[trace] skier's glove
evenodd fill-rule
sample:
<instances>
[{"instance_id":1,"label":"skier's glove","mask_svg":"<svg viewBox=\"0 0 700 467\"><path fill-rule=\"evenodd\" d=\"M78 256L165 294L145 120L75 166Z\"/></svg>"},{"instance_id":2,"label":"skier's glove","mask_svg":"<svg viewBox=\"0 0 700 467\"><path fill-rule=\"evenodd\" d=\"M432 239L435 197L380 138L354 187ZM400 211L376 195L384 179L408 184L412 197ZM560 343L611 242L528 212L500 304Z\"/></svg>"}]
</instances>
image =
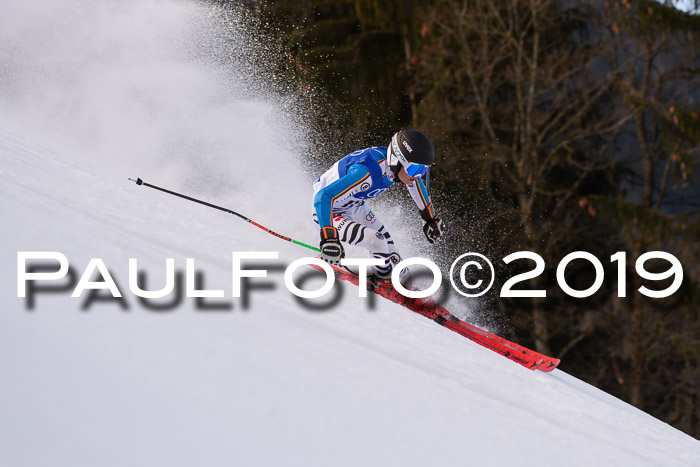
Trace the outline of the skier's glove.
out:
<instances>
[{"instance_id":1,"label":"skier's glove","mask_svg":"<svg viewBox=\"0 0 700 467\"><path fill-rule=\"evenodd\" d=\"M428 242L432 244L440 237L447 233L447 229L445 223L441 218L435 216L435 211L431 203L428 207L420 212L421 216L424 221L423 232Z\"/></svg>"},{"instance_id":2,"label":"skier's glove","mask_svg":"<svg viewBox=\"0 0 700 467\"><path fill-rule=\"evenodd\" d=\"M428 242L432 244L440 237L444 235L447 231L446 226L442 219L436 216L432 221L424 223L423 230L424 233Z\"/></svg>"},{"instance_id":3,"label":"skier's glove","mask_svg":"<svg viewBox=\"0 0 700 467\"><path fill-rule=\"evenodd\" d=\"M333 227L328 226L321 229L321 240L320 244L321 254L321 259L333 265L339 265L341 260L344 256L344 251L339 239L337 229Z\"/></svg>"}]
</instances>

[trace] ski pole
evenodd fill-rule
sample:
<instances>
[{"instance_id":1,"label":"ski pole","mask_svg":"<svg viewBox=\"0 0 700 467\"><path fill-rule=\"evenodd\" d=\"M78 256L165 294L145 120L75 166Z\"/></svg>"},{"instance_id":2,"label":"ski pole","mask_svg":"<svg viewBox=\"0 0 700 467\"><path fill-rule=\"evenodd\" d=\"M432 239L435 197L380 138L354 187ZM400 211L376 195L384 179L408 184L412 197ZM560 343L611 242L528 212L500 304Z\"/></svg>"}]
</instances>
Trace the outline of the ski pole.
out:
<instances>
[{"instance_id":1,"label":"ski pole","mask_svg":"<svg viewBox=\"0 0 700 467\"><path fill-rule=\"evenodd\" d=\"M142 185L151 188L179 197L216 209L232 214L261 229L279 238L307 248L320 253L320 249L279 234L261 225L249 218L241 214L229 209L203 201L186 195L147 183L140 178L134 179L129 178L129 180L134 182L138 185Z\"/></svg>"}]
</instances>

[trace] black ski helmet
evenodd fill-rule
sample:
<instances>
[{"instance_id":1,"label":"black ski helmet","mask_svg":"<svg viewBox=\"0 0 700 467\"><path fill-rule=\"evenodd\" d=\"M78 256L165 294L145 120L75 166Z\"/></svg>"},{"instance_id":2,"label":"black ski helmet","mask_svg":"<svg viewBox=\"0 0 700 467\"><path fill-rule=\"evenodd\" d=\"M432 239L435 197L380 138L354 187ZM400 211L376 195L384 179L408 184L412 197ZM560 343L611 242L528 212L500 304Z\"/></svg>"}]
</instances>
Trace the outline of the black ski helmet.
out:
<instances>
[{"instance_id":1,"label":"black ski helmet","mask_svg":"<svg viewBox=\"0 0 700 467\"><path fill-rule=\"evenodd\" d=\"M407 168L412 164L420 164L428 167L434 163L434 148L429 138L424 134L416 130L402 130L393 135L392 139L387 151L388 166L396 175L402 166Z\"/></svg>"}]
</instances>

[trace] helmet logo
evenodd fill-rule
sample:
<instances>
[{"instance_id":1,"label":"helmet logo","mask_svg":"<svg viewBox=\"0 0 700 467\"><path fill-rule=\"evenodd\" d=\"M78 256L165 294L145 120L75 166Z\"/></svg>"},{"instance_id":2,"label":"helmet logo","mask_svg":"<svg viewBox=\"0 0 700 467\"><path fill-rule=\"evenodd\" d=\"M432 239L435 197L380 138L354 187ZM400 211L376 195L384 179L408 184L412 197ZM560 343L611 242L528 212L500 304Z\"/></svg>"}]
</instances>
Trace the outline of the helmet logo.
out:
<instances>
[{"instance_id":1,"label":"helmet logo","mask_svg":"<svg viewBox=\"0 0 700 467\"><path fill-rule=\"evenodd\" d=\"M392 151L394 156L398 158L402 165L406 166L410 164L403 154L400 149L397 142L394 140L392 140Z\"/></svg>"},{"instance_id":2,"label":"helmet logo","mask_svg":"<svg viewBox=\"0 0 700 467\"><path fill-rule=\"evenodd\" d=\"M404 140L402 143L405 148L411 153L413 152L413 150L408 143Z\"/></svg>"}]
</instances>

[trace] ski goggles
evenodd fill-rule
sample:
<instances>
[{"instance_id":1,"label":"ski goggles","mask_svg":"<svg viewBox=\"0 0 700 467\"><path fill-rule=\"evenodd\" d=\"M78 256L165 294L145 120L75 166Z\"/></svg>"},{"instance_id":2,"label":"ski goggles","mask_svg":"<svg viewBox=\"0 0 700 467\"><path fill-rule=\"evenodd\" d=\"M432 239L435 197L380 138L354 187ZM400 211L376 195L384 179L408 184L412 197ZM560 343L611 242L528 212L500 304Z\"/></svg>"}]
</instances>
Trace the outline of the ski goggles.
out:
<instances>
[{"instance_id":1,"label":"ski goggles","mask_svg":"<svg viewBox=\"0 0 700 467\"><path fill-rule=\"evenodd\" d=\"M404 166L406 173L411 177L419 177L425 174L429 168L428 166L414 163L411 163L408 167Z\"/></svg>"}]
</instances>

